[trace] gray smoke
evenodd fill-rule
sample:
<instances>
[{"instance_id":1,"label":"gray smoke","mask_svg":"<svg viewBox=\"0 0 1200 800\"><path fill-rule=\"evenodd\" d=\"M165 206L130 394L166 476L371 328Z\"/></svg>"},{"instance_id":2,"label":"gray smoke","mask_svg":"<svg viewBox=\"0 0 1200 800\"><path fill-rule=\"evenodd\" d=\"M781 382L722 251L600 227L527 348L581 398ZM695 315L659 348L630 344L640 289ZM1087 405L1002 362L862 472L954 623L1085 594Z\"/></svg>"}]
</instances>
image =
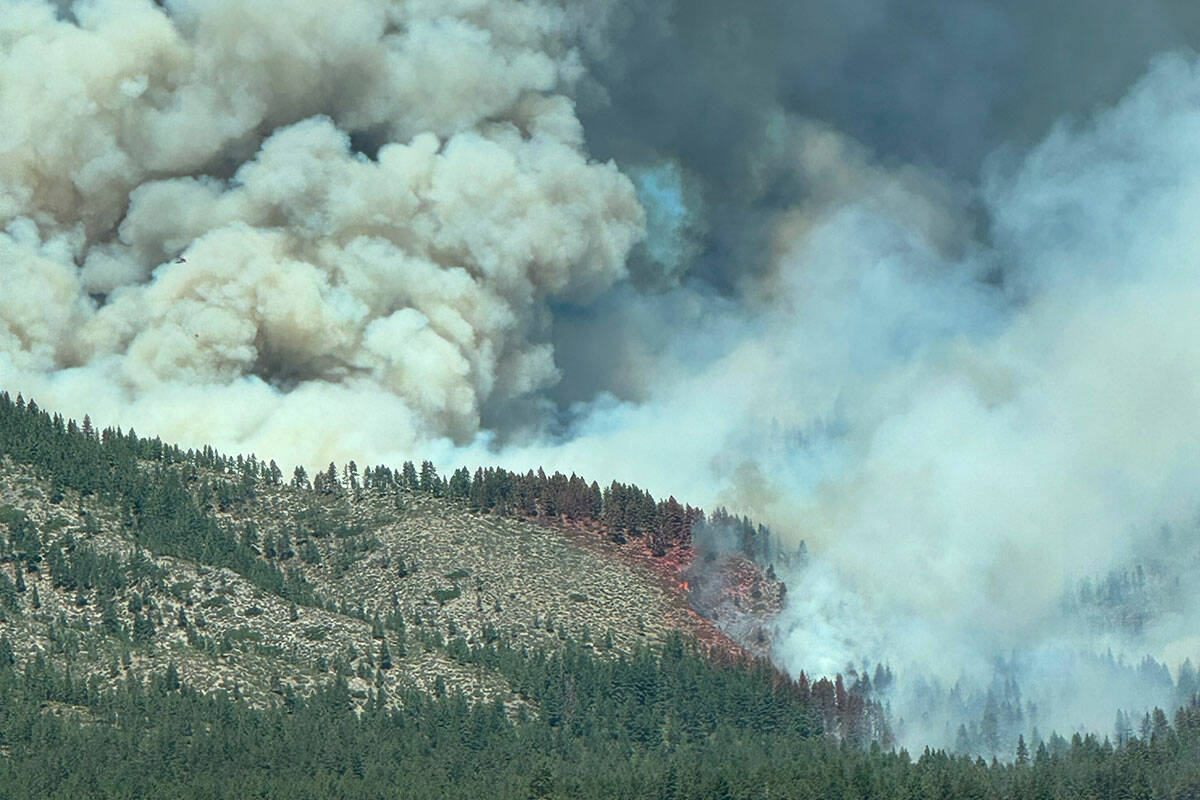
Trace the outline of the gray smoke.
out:
<instances>
[{"instance_id":1,"label":"gray smoke","mask_svg":"<svg viewBox=\"0 0 1200 800\"><path fill-rule=\"evenodd\" d=\"M808 183L788 167L787 119L794 116L826 123L864 145L885 165L912 164L958 181L975 182L982 159L1001 147L1026 147L1041 138L1063 115L1082 115L1118 99L1162 51L1200 45L1200 9L1185 0L1119 1L1046 5L1035 0L971 0L950 5L927 0L783 3L748 2L736 6L702 0L642 0L609 14L609 36L585 50L590 76L583 84L582 117L591 147L600 157L615 156L621 163L674 169L712 213L696 234L706 245L690 269L727 288L738 287L770 259L758 226L810 194ZM650 254L637 262L646 271L665 266Z\"/></svg>"},{"instance_id":2,"label":"gray smoke","mask_svg":"<svg viewBox=\"0 0 1200 800\"><path fill-rule=\"evenodd\" d=\"M648 485L731 506L771 522L786 540L807 539L815 564L793 575L775 653L787 668L829 673L865 659L890 661L909 673L931 674L948 688L964 677L986 687L999 654L1011 654L1042 709L1041 730L1107 729L1118 706L1134 711L1173 700L1161 687L1117 683L1117 672L1082 657L1113 653L1135 664L1147 653L1172 665L1196 656L1200 593L1186 591L1173 608L1136 632L1098 628L1063 613L1062 598L1078 581L1158 553L1158 534L1165 523L1194 539L1200 502L1199 423L1200 335L1194 311L1200 296L1193 228L1200 191L1200 67L1184 57L1162 57L1116 106L1083 123L1063 122L1023 158L995 161L980 183L981 206L990 223L986 241L971 234L954 189L909 167L888 168L830 129L800 124L793 132L792 165L814 192L770 226L771 268L736 307L710 302L703 313L680 315L673 349L640 402L595 404L563 445L518 453L513 461L548 460L604 474L627 462ZM937 720L908 729L916 739L942 736ZM899 696L895 705L911 722L919 696Z\"/></svg>"}]
</instances>

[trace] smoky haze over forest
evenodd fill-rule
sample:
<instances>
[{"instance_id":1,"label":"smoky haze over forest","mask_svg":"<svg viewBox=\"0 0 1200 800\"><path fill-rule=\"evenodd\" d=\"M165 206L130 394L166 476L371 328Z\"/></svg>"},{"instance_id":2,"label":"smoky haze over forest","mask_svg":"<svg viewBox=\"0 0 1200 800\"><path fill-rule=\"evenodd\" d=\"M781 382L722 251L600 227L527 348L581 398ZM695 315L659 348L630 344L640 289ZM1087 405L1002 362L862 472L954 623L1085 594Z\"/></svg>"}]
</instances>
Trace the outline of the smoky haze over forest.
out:
<instances>
[{"instance_id":1,"label":"smoky haze over forest","mask_svg":"<svg viewBox=\"0 0 1200 800\"><path fill-rule=\"evenodd\" d=\"M775 651L784 667L829 672L861 657L928 669L944 681L991 671L995 655L1020 652L1031 676L1063 674L1079 651L1152 656L1172 664L1200 656L1200 595L1182 567L1195 558L1200 492L1200 252L1194 234L1200 195L1200 11L1193 2L815 2L798 4L677 2L251 2L247 0L0 2L0 385L49 407L171 440L309 465L430 458L445 466L494 462L634 481L656 493L753 514L788 542L807 541L814 563L794 576ZM1082 580L1144 562L1158 564L1174 594L1132 632L1080 622L1062 603ZM1082 680L1055 725L1109 724L1115 709L1106 687Z\"/></svg>"}]
</instances>

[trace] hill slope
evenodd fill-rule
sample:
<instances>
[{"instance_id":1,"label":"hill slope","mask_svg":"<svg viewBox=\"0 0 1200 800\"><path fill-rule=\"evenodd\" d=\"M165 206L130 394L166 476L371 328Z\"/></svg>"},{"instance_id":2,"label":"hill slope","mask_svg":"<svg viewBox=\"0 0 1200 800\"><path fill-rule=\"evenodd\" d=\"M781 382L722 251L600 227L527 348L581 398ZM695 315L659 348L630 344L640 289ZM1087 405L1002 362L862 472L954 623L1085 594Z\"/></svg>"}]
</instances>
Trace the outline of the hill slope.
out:
<instances>
[{"instance_id":1,"label":"hill slope","mask_svg":"<svg viewBox=\"0 0 1200 800\"><path fill-rule=\"evenodd\" d=\"M570 638L597 654L630 653L678 631L732 655L744 652L687 604L682 588L691 548L674 548L665 560L648 557L641 541L619 544L612 537L557 515L552 523L469 512L467 504L404 485L381 470L319 476L312 489L303 476L285 484L274 464L204 452L187 452L117 431L92 431L89 420L79 427L6 396L0 399L0 628L21 664L41 654L112 685L130 674L164 673L169 666L191 685L225 689L264 704L344 678L360 705L380 696L394 699L410 688L432 693L457 691L478 702L500 697L512 713L528 702L498 671L462 658L469 647L499 642L518 650L554 649Z\"/></svg>"}]
</instances>

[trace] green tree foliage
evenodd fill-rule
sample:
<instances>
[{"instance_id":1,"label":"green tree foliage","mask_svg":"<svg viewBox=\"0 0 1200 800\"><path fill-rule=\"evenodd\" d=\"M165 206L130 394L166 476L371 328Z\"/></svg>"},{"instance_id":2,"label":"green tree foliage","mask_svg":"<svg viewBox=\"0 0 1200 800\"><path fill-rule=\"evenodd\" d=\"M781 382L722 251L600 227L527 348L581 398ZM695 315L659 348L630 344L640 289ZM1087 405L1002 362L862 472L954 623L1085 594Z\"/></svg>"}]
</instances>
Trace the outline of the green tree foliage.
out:
<instances>
[{"instance_id":1,"label":"green tree foliage","mask_svg":"<svg viewBox=\"0 0 1200 800\"><path fill-rule=\"evenodd\" d=\"M129 674L109 689L59 669L40 656L18 662L7 639L0 637L0 737L0 785L11 799L92 796L159 797L380 798L694 798L698 800L766 798L976 798L1062 800L1101 797L1192 798L1200 786L1200 701L1194 700L1170 719L1160 711L1149 716L1150 735L1116 746L1089 736L1040 744L1034 759L1008 765L928 750L914 760L907 752L853 746L823 734L811 694L762 664L715 663L678 638L623 658L601 659L570 639L561 650L529 653L496 643L455 650L466 664L488 664L501 672L531 707L514 713L501 699L473 704L441 683L430 696L408 689L393 706L380 688L357 704L342 678L303 697L280 684L275 707L258 707L218 690L203 694L184 682L174 664L145 679ZM65 704L86 713L59 715L47 710Z\"/></svg>"},{"instance_id":2,"label":"green tree foliage","mask_svg":"<svg viewBox=\"0 0 1200 800\"><path fill-rule=\"evenodd\" d=\"M691 546L693 529L706 523L703 510L680 504L673 496L657 502L650 493L634 485L615 482L604 488L577 475L557 472L547 476L543 470L518 473L501 468L477 468L473 475L465 468L456 469L447 479L440 478L432 462L424 461L418 472L411 462L405 462L397 478L384 467L377 468L364 483L378 490L419 491L463 503L471 512L535 518L550 521L580 522L602 528L614 541L625 542L630 537L643 537L648 550L655 556L664 556L669 548ZM751 526L751 535L743 537L747 543L746 554L752 557L767 556L770 533L761 526ZM714 524L724 525L731 517L719 508Z\"/></svg>"},{"instance_id":3,"label":"green tree foliage","mask_svg":"<svg viewBox=\"0 0 1200 800\"><path fill-rule=\"evenodd\" d=\"M288 575L261 557L242 536L207 510L206 495L215 503L233 503L250 497L253 489L245 484L224 482L219 493L205 483L193 492L199 467L231 475L248 475L255 471L245 459L241 465L209 448L187 451L113 428L91 433L90 419L83 427L66 424L62 417L41 411L34 402L13 401L7 393L0 393L0 452L29 467L56 488L75 490L85 497L94 496L120 511L135 540L153 553L176 556L206 564L230 568L264 590L307 605L315 601L311 587L298 576ZM8 521L9 537L18 558L31 567L41 561L46 547L35 526L23 519ZM58 576L66 575L58 562Z\"/></svg>"}]
</instances>

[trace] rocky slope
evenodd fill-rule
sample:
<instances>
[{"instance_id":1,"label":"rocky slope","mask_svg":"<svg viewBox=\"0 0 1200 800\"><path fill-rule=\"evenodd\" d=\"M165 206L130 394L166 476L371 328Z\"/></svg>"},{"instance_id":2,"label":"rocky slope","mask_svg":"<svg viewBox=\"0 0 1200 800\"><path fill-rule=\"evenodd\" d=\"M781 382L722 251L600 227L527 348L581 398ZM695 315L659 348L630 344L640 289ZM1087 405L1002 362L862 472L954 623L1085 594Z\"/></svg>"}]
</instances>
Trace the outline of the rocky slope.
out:
<instances>
[{"instance_id":1,"label":"rocky slope","mask_svg":"<svg viewBox=\"0 0 1200 800\"><path fill-rule=\"evenodd\" d=\"M7 456L0 465L0 632L20 664L48 658L89 674L98 688L119 679L172 669L193 685L237 693L259 703L274 703L343 675L359 702L396 702L406 688L432 692L459 691L472 700L502 699L512 714L536 709L496 671L457 657L464 645L501 640L521 649L554 648L569 636L603 654L629 653L678 629L725 653L745 652L687 602L698 573L690 549L674 548L663 558L652 558L638 540L619 545L595 529L551 521L471 514L462 504L419 492L342 487L319 492L265 479L249 482L233 469L186 469L189 494L263 559L310 589L301 603L268 590L227 567L156 553L138 542L128 507L61 486ZM766 645L761 629L782 597L782 587L744 559L704 571L696 605L760 653ZM36 533L38 558L21 555Z\"/></svg>"}]
</instances>

